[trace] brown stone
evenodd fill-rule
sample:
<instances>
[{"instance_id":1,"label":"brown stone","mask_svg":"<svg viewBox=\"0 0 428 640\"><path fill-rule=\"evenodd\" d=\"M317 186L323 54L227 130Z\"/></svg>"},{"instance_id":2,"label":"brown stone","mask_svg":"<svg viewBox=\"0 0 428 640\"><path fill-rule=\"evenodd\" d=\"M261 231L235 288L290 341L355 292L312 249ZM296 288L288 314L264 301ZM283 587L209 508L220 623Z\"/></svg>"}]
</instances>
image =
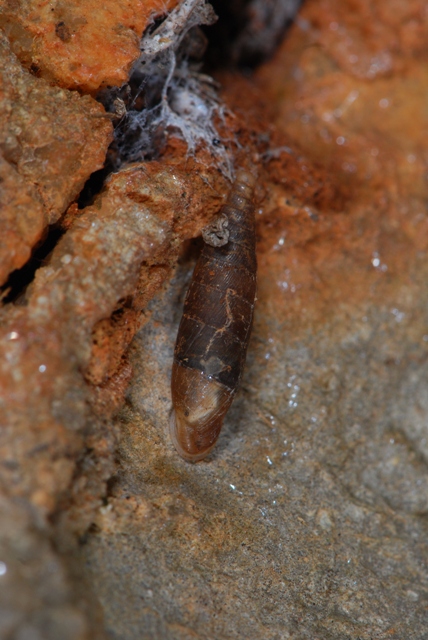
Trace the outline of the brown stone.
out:
<instances>
[{"instance_id":1,"label":"brown stone","mask_svg":"<svg viewBox=\"0 0 428 640\"><path fill-rule=\"evenodd\" d=\"M38 75L62 87L92 93L106 86L122 85L127 80L130 68L139 55L139 42L144 29L158 16L166 12L176 4L176 0L108 0L101 5L93 0L85 0L78 3L71 3L60 0L42 4L37 0L2 0L0 7L0 24L10 39L13 51L24 65Z\"/></svg>"},{"instance_id":2,"label":"brown stone","mask_svg":"<svg viewBox=\"0 0 428 640\"><path fill-rule=\"evenodd\" d=\"M0 425L0 484L2 497L21 503L24 513L14 529L18 541L37 523L43 528L50 517L61 522L65 508L76 503L79 509L71 510L58 545L69 550L76 530L81 536L92 522L94 510L100 508L107 481L115 471L116 428L104 431L103 424L121 404L132 372L130 364L123 356L134 333L150 314L142 314L142 308L161 285L179 251L181 239L197 232L222 198L217 188L225 183L212 169L203 168L195 175L193 162L183 169L175 162L170 167L154 162L132 166L112 176L96 202L78 215L56 247L47 265L38 270L20 305L5 304L0 313ZM66 581L64 601L70 604L70 615L76 617L76 631L70 631L70 638L94 638L100 628L87 631L85 619L90 621L92 614L83 613L88 596L75 600ZM68 612L45 603L43 620L34 620L33 625L37 630L55 629L44 637L55 639L56 627L52 621L56 616L66 624ZM0 606L12 609L11 629L21 628L37 600L15 600ZM9 538L2 540L0 531L0 551L8 561L12 593L18 592L22 577L14 570L17 551L11 547ZM39 566L31 555L26 581L37 580ZM54 590L49 581L42 578L49 594Z\"/></svg>"},{"instance_id":3,"label":"brown stone","mask_svg":"<svg viewBox=\"0 0 428 640\"><path fill-rule=\"evenodd\" d=\"M2 115L0 122L0 144L2 180L0 222L0 283L4 282L11 271L20 267L29 259L32 249L45 233L48 224L55 223L79 193L91 173L103 165L106 151L111 139L112 125L102 106L88 96L82 97L76 93L50 86L46 81L36 78L23 68L9 48L6 37L0 36L0 55L2 62L0 73L0 108Z\"/></svg>"},{"instance_id":4,"label":"brown stone","mask_svg":"<svg viewBox=\"0 0 428 640\"><path fill-rule=\"evenodd\" d=\"M277 638L423 639L426 635L426 557L428 380L426 154L422 132L426 131L424 41L417 36L427 28L423 2L376 4L309 0L277 55L250 79L224 75L224 98L237 114L225 123L244 149L236 153L237 164L256 160L259 173L256 214L259 243L259 283L254 329L241 389L227 418L218 446L207 461L191 466L176 455L167 431L171 406L169 385L173 345L195 252L180 252L180 241L196 236L223 200L229 186L210 165L209 152L201 152L202 165L186 158L182 144L171 144L161 161L136 165L112 176L94 204L80 212L73 209L66 233L24 297L25 306L5 305L1 314L1 394L0 469L3 495L1 544L11 588L0 591L4 615L0 620L9 635L22 630L56 640L59 627L72 639L95 638L97 633L124 638ZM73 583L45 540L52 535L57 549L68 552ZM369 78L371 59L384 51L392 62ZM361 56L361 68L339 57L342 50ZM96 613L98 600L104 611L103 624ZM160 288L171 269L173 278ZM128 346L132 333L144 325Z\"/></svg>"},{"instance_id":5,"label":"brown stone","mask_svg":"<svg viewBox=\"0 0 428 640\"><path fill-rule=\"evenodd\" d=\"M48 223L48 218L44 208L38 197L36 189L24 181L13 166L0 157L0 181L1 185L0 200L0 226L1 230L0 241L0 283L4 283L10 272L26 263L30 257L32 249L39 240Z\"/></svg>"},{"instance_id":6,"label":"brown stone","mask_svg":"<svg viewBox=\"0 0 428 640\"><path fill-rule=\"evenodd\" d=\"M111 485L107 505L99 509L82 555L91 581L103 604L108 634L138 639L141 628L147 638L365 638L425 638L426 555L428 380L426 281L427 228L424 132L427 128L424 88L428 85L422 56L427 41L415 38L427 28L423 2L404 4L349 2L306 2L299 19L273 60L260 69L250 82L236 76L223 78L226 100L234 107L241 142L259 152L259 279L254 331L241 390L228 416L218 445L207 462L191 466L177 456L167 432L170 409L169 373L182 300L192 266L186 261L178 267L169 288L151 306L151 318L132 343L130 356L134 371L125 406L114 423L120 431L119 468ZM391 64L370 76L370 65L389 58ZM345 59L345 51L359 54L361 67ZM411 33L414 45L408 49L402 44Z\"/></svg>"}]
</instances>

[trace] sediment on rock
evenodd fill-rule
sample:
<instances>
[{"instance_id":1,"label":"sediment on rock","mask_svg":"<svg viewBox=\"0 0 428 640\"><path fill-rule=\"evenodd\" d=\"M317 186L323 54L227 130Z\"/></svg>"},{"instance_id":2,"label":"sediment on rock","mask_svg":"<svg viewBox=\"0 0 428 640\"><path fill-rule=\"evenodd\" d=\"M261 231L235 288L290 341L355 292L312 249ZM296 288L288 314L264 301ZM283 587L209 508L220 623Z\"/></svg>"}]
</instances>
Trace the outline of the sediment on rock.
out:
<instances>
[{"instance_id":1,"label":"sediment on rock","mask_svg":"<svg viewBox=\"0 0 428 640\"><path fill-rule=\"evenodd\" d=\"M30 1L1 4L0 21L12 44L2 37L1 151L0 276L4 286L11 272L25 265L32 267L4 288L0 316L0 582L0 636L74 640L105 637L186 639L190 637L315 638L425 637L427 408L426 259L428 240L424 93L427 13L421 0L396 4L307 0L280 49L272 51L295 2L234 2L230 7L246 8L240 38L230 44L226 65L214 82L197 69L205 44L197 25L169 40L169 53L152 45L174 8L188 17L199 2L114 2L95 12L91 2L41 5ZM215 452L206 462L191 468L178 459L165 432L170 410L169 372L178 320L196 249L191 242L225 202L234 168L255 162L259 173L255 193L259 279L254 331L243 382ZM140 68L130 83L127 76L138 58L142 65L163 62L149 93L141 93L148 76ZM251 76L229 70L230 59L247 65L273 56ZM138 123L147 147L137 145L138 132L121 139L120 127ZM147 99L157 110L146 132ZM257 19L271 7L279 10L267 24ZM117 136L103 167L114 127Z\"/></svg>"}]
</instances>

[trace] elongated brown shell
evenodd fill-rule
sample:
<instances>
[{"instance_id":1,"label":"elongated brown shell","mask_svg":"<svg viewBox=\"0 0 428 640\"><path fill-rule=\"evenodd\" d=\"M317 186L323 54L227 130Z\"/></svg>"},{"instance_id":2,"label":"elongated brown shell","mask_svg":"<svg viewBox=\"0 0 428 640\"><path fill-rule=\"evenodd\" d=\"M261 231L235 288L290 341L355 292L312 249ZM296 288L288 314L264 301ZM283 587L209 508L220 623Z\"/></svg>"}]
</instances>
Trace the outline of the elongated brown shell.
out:
<instances>
[{"instance_id":1,"label":"elongated brown shell","mask_svg":"<svg viewBox=\"0 0 428 640\"><path fill-rule=\"evenodd\" d=\"M243 370L251 331L256 290L256 272L255 231L253 197L254 177L242 169L238 174L226 204L222 208L217 221L204 234L205 244L195 268L190 286L185 299L183 315L179 327L175 349L171 383L173 406L170 424L171 437L177 450L182 457L190 461L199 461L211 451L219 435L225 415L231 404Z\"/></svg>"}]
</instances>

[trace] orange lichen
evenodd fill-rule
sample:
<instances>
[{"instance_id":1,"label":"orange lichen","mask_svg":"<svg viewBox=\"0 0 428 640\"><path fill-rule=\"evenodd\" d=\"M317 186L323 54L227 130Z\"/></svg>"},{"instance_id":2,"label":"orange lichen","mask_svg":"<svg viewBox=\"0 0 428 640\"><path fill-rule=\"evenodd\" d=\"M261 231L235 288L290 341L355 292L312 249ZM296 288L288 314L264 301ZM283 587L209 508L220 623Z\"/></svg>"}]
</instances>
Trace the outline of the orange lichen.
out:
<instances>
[{"instance_id":1,"label":"orange lichen","mask_svg":"<svg viewBox=\"0 0 428 640\"><path fill-rule=\"evenodd\" d=\"M1 228L0 241L0 284L4 283L11 271L20 267L29 259L33 246L39 241L48 222L47 214L39 200L36 189L27 184L13 167L0 157L0 181L2 186L0 194L0 224Z\"/></svg>"},{"instance_id":2,"label":"orange lichen","mask_svg":"<svg viewBox=\"0 0 428 640\"><path fill-rule=\"evenodd\" d=\"M199 164L187 157L184 142L171 139L160 162L140 163L113 175L93 205L81 211L73 205L66 222L66 232L18 305L4 305L0 340L1 432L1 476L4 492L29 508L38 523L54 513L56 527L63 516L58 542L63 545L68 533L98 531L86 556L100 599L118 598L105 615L114 632L122 636L129 620L137 621L135 628L150 628L153 609L141 605L141 566L150 578L152 602L161 603L168 582L168 607L172 597L182 613L187 632L221 637L235 622L242 629L239 604L248 605L246 636L265 637L264 615L273 634L284 631L284 610L291 625L311 612L309 635L327 632L384 636L392 630L406 638L407 617L387 618L403 601L402 589L385 591L379 574L365 570L373 545L391 575L398 566L413 589L422 579L417 522L425 506L422 460L426 405L424 371L427 355L426 310L423 297L428 243L424 92L428 79L422 60L425 49L426 10L421 2L370 5L358 0L308 0L277 55L249 79L225 75L223 98L237 115L226 114L224 131L234 140L236 166L252 161L257 165L256 214L258 237L259 283L254 332L240 400L215 459L195 474L184 472L164 433L170 406L168 379L175 321L188 264L179 268L172 286L154 307L153 320L128 349L131 337L149 316L147 301L159 290L178 254L181 241L197 235L221 204L230 186L212 167L210 153L197 148ZM59 211L63 191L40 189L49 211ZM228 582L224 580L224 545L234 550ZM213 584L224 627L220 631L210 603ZM358 592L350 613L349 572L356 572ZM254 577L274 591L254 598ZM206 587L205 616L192 617L201 607L201 587ZM56 36L64 43L71 34L64 20ZM109 420L127 395L128 402L118 421ZM416 619L423 621L423 603L412 600ZM338 562L324 583L333 550ZM181 570L189 579L185 586L173 582ZM369 613L361 622L361 601ZM290 554L276 553L283 542ZM113 617L118 605L127 615ZM413 551L408 563L402 549ZM232 598L238 584L239 603ZM374 605L372 593L382 593ZM220 480L213 489L213 472Z\"/></svg>"},{"instance_id":3,"label":"orange lichen","mask_svg":"<svg viewBox=\"0 0 428 640\"><path fill-rule=\"evenodd\" d=\"M139 44L142 33L155 16L166 12L177 4L177 0L108 0L101 5L93 0L85 0L72 4L62 1L21 0L17 2L5 2L0 15L0 25L9 37L14 51L23 64L39 75L63 87L93 93L104 86L121 85L127 80L130 68L139 55Z\"/></svg>"},{"instance_id":4,"label":"orange lichen","mask_svg":"<svg viewBox=\"0 0 428 640\"><path fill-rule=\"evenodd\" d=\"M418 0L409 0L404 3L400 0L396 0L386 3L374 3L369 0L356 0L332 3L328 0L320 0L315 11L311 7L302 16L301 25L306 29L312 41L318 45L331 56L331 61L348 73L363 79L372 79L379 76L389 75L393 72L402 71L412 65L412 61L420 59L425 54L428 35L427 9L425 5Z\"/></svg>"},{"instance_id":5,"label":"orange lichen","mask_svg":"<svg viewBox=\"0 0 428 640\"><path fill-rule=\"evenodd\" d=\"M118 309L108 318L104 318L95 325L92 334L92 342L91 359L85 373L86 379L92 384L98 386L107 384L109 380L113 378L123 363L124 355L135 334L148 319L150 314L142 313L147 304L163 284L171 270L170 266L161 264L152 266L142 265L135 294L129 297L125 304L120 305ZM172 261L175 251L168 259Z\"/></svg>"},{"instance_id":6,"label":"orange lichen","mask_svg":"<svg viewBox=\"0 0 428 640\"><path fill-rule=\"evenodd\" d=\"M197 234L204 223L197 215L202 211L204 219L216 210L225 182L214 170L207 168L194 172L195 161L189 161L188 170L173 164L169 167L157 162L134 165L111 177L104 191L95 203L74 220L55 249L48 264L37 271L35 279L26 292L25 306L6 305L1 309L0 362L0 393L8 401L0 406L0 422L8 426L3 430L1 447L5 457L12 456L11 464L1 469L2 478L10 493L34 500L41 512L48 513L53 509L63 489L62 475L83 445L82 433L87 417L88 403L105 417L119 405L130 376L129 364L122 357L133 335L143 320L140 315L142 307L161 285L179 248L181 239ZM88 380L97 386L95 394L84 378L85 371ZM25 465L23 460L32 455L32 465ZM52 458L59 462L52 466Z\"/></svg>"},{"instance_id":7,"label":"orange lichen","mask_svg":"<svg viewBox=\"0 0 428 640\"><path fill-rule=\"evenodd\" d=\"M418 62L427 49L427 39L417 39L409 50L403 45L403 31L414 27L418 33L425 33L428 23L426 11L419 2L408 3L395 15L388 5L387 16L372 18L364 14L365 2L349 3L324 2L322 12L317 2L307 2L294 26L273 60L259 70L250 82L237 78L224 77L226 99L239 107L239 95L249 96L247 119L266 171L261 173L264 196L258 220L260 277L259 298L262 304L274 300L277 308L291 321L324 322L351 290L354 305L363 300L368 290L376 290L382 280L406 271L409 252L426 249L428 223L423 205L426 194L424 141L428 127L424 106L424 88L428 82L427 69ZM337 53L347 47L356 47L361 60L369 60L378 51L387 51L392 62L388 72L379 68L373 76L366 67L364 73L349 68L350 61ZM261 128L253 122L268 123L263 138Z\"/></svg>"},{"instance_id":8,"label":"orange lichen","mask_svg":"<svg viewBox=\"0 0 428 640\"><path fill-rule=\"evenodd\" d=\"M37 78L21 67L3 34L0 38L0 56L3 62L0 72L2 91L0 95L0 147L3 158L1 169L3 180L0 216L0 283L4 282L10 272L20 267L28 260L35 245L42 237L48 225L57 221L66 208L77 196L91 173L102 166L112 133L112 125L102 106L89 96L82 97L76 93L50 86L45 80Z\"/></svg>"}]
</instances>

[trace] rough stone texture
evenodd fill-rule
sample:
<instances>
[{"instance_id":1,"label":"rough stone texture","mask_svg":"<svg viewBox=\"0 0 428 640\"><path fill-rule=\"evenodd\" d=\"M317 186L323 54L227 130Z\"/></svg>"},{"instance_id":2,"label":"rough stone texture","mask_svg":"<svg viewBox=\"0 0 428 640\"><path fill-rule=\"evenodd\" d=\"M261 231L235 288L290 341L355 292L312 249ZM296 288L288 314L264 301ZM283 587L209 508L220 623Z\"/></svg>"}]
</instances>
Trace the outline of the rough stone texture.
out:
<instances>
[{"instance_id":1,"label":"rough stone texture","mask_svg":"<svg viewBox=\"0 0 428 640\"><path fill-rule=\"evenodd\" d=\"M139 310L147 299L147 290L137 291L142 269L168 266L171 256L176 256L180 238L199 229L195 214L201 207L204 181L208 179L208 174L201 173L196 181L192 175L154 162L149 165L135 165L111 177L106 189L93 206L86 208L58 244L47 266L39 269L21 306L5 305L2 310L1 422L8 427L1 432L4 448L2 459L10 461L3 469L1 478L10 494L33 496L31 500L49 513L57 495L66 488L74 465L65 458L73 455L73 443L79 448L79 431L85 423L87 394L82 375L91 364L93 330L103 318L110 318L121 300L129 299L129 308ZM44 446L40 448L40 429L46 434ZM23 462L31 452L33 462L30 467ZM25 433L25 438L19 438L19 428ZM57 460L57 465L51 465L53 455Z\"/></svg>"},{"instance_id":2,"label":"rough stone texture","mask_svg":"<svg viewBox=\"0 0 428 640\"><path fill-rule=\"evenodd\" d=\"M218 447L206 462L191 466L176 455L166 430L170 410L169 377L174 341L186 286L193 265L191 245L182 255L170 286L146 307L176 260L182 240L198 234L223 199L228 184L212 169L185 158L182 144L170 145L162 162L140 164L112 177L93 207L70 213L65 235L19 305L4 305L0 315L0 523L0 633L8 639L171 638L363 639L424 640L427 626L427 367L428 345L426 292L428 235L424 100L426 39L414 48L398 47L404 19L382 2L376 4L376 38L360 37L370 27L364 2L323 2L323 13L336 16L333 26L320 28L319 1L307 0L301 15L275 59L248 81L238 77L224 77L225 98L236 114L225 122L242 146L237 165L258 150L260 178L256 195L259 244L259 290L254 331L241 390L228 416ZM355 39L361 58L368 61L375 47L393 58L388 74L355 73L336 54ZM425 5L411 2L416 19L420 29L426 29ZM112 419L130 382L127 400L117 419ZM124 356L135 329L146 324Z\"/></svg>"},{"instance_id":3,"label":"rough stone texture","mask_svg":"<svg viewBox=\"0 0 428 640\"><path fill-rule=\"evenodd\" d=\"M59 0L44 2L37 0L0 0L0 26L10 38L13 50L24 65L41 76L63 87L93 93L102 87L110 85L119 86L127 80L130 68L139 55L139 42L144 29L157 16L166 12L176 4L178 0L107 0L101 4L93 0L81 0L76 3Z\"/></svg>"},{"instance_id":4,"label":"rough stone texture","mask_svg":"<svg viewBox=\"0 0 428 640\"><path fill-rule=\"evenodd\" d=\"M0 315L0 486L2 495L19 515L10 517L10 533L5 532L4 553L0 559L7 567L7 592L0 591L0 610L7 610L11 637L32 624L41 638L58 638L58 625L68 625L68 605L76 627L70 638L93 638L96 631L86 624L83 609L89 598L78 574L76 603L68 581L62 587L61 596L56 593L56 579L61 584L66 579L60 559L58 569L53 567L53 577L41 573L37 546L46 536L46 551L40 552L48 565L55 556L48 541L52 533L49 522L62 507L78 501L79 515L73 513L57 542L57 548L69 548L70 532L85 530L91 521L93 510L101 505L106 482L114 472L116 431L96 419L97 414L106 420L121 402L132 370L121 358L136 328L142 324L141 308L166 275L183 239L201 232L197 212L204 208L206 217L218 207L222 193L218 188L225 183L219 176L203 170L195 177L192 162L189 171L153 162L148 165L135 165L113 176L97 201L80 213L56 247L47 265L40 269L20 305L4 305ZM100 322L121 313L133 315L134 329L130 332L121 324L120 349L112 339L103 357L95 350ZM12 596L28 589L40 579L44 595L21 598ZM18 551L29 535L31 552L23 558ZM96 388L87 384L85 377L92 383L106 383ZM74 488L69 489L74 476Z\"/></svg>"},{"instance_id":5,"label":"rough stone texture","mask_svg":"<svg viewBox=\"0 0 428 640\"><path fill-rule=\"evenodd\" d=\"M167 291L152 304L152 317L131 345L134 370L126 405L115 424L120 434L119 469L80 549L86 573L103 605L108 637L122 639L160 638L385 639L426 639L428 584L427 558L428 348L426 289L428 228L425 137L428 124L424 109L427 78L422 56L396 46L404 30L402 13L381 2L369 16L364 2L322 2L323 13L336 16L337 23L319 29L320 7L317 1L306 1L299 20L273 62L265 66L249 84L235 77L226 82L226 96L250 131L263 157L258 208L259 252L259 288L254 331L241 391L229 413L218 447L207 461L192 466L178 458L166 429L170 410L169 376L175 336L192 261L184 259ZM337 63L337 51L353 45L363 61L373 57L373 49L388 53L392 61L388 74L350 71L351 60ZM423 3L410 3L420 30L426 29L427 14ZM374 31L376 38L356 36Z\"/></svg>"},{"instance_id":6,"label":"rough stone texture","mask_svg":"<svg viewBox=\"0 0 428 640\"><path fill-rule=\"evenodd\" d=\"M0 285L4 282L11 271L20 267L29 259L32 248L40 240L48 225L56 222L67 207L77 196L91 173L102 167L112 133L112 125L102 106L88 96L82 97L77 93L50 86L45 80L36 78L22 67L14 54L10 51L8 41L0 31L0 57L2 62L0 73L0 170L2 181L0 197Z\"/></svg>"},{"instance_id":7,"label":"rough stone texture","mask_svg":"<svg viewBox=\"0 0 428 640\"><path fill-rule=\"evenodd\" d=\"M5 640L13 639L74 640L98 640L103 637L100 610L95 601L85 601L88 592L82 588L73 591L68 574L61 559L53 548L46 532L34 525L34 514L22 504L7 501L2 497L0 501L0 556L1 560L0 637Z\"/></svg>"},{"instance_id":8,"label":"rough stone texture","mask_svg":"<svg viewBox=\"0 0 428 640\"><path fill-rule=\"evenodd\" d=\"M0 198L0 285L4 283L10 273L25 264L30 257L32 248L40 239L48 223L47 216L41 202L38 199L36 190L26 183L13 166L7 162L0 155L0 181L1 185Z\"/></svg>"}]
</instances>

